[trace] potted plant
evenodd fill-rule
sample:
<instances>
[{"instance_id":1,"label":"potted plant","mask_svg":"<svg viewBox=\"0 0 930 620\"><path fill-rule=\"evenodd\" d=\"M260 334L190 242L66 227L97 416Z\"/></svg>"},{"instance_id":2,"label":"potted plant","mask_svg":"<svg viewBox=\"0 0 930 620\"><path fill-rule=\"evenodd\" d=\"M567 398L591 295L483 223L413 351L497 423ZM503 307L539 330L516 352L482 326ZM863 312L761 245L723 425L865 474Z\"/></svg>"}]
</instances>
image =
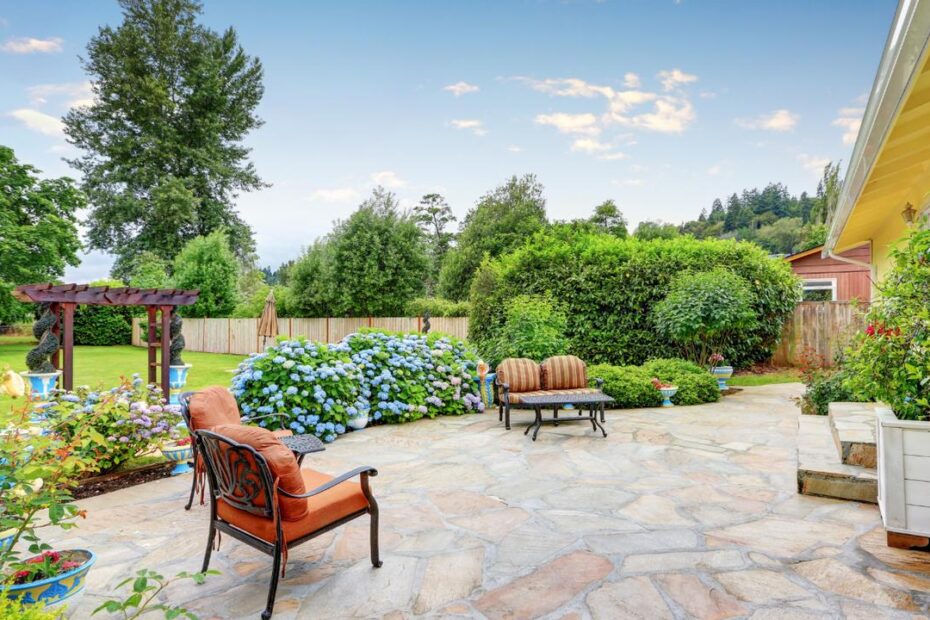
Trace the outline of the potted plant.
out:
<instances>
[{"instance_id":1,"label":"potted plant","mask_svg":"<svg viewBox=\"0 0 930 620\"><path fill-rule=\"evenodd\" d=\"M653 385L662 395L663 398L662 407L672 407L673 405L671 398L678 392L678 387L661 381L657 378L654 377L651 381Z\"/></svg>"},{"instance_id":2,"label":"potted plant","mask_svg":"<svg viewBox=\"0 0 930 620\"><path fill-rule=\"evenodd\" d=\"M51 309L50 304L40 304L41 314L33 325L33 334L38 342L37 346L30 350L26 356L27 371L20 374L29 381L31 398L38 400L44 400L55 386L61 372L55 368L51 361L51 356L58 351L60 344L54 329L58 322L58 317Z\"/></svg>"},{"instance_id":3,"label":"potted plant","mask_svg":"<svg viewBox=\"0 0 930 620\"><path fill-rule=\"evenodd\" d=\"M72 503L70 490L75 480L85 472L94 470L94 462L81 457L77 449L88 436L84 429L69 440L50 427L39 433L33 432L34 403L25 407L0 412L0 452L4 455L0 462L0 530L3 534L3 541L0 545L0 591L5 599L14 599L20 607L40 605L51 607L68 604L83 590L85 576L95 561L93 553L86 550L54 550L40 539L36 533L39 528L50 526L66 529L74 525L73 520L84 514ZM24 551L29 555L25 560L20 556Z\"/></svg>"},{"instance_id":4,"label":"potted plant","mask_svg":"<svg viewBox=\"0 0 930 620\"><path fill-rule=\"evenodd\" d=\"M892 254L893 266L880 285L880 294L867 313L868 327L858 336L846 359L846 384L858 396L878 401L876 442L878 454L878 502L890 542L910 547L908 536L893 536L899 534L922 537L918 546L925 546L930 535L930 516L925 507L930 505L930 488L921 472L930 453L930 306L926 303L930 296L930 230L915 230Z\"/></svg>"},{"instance_id":5,"label":"potted plant","mask_svg":"<svg viewBox=\"0 0 930 620\"><path fill-rule=\"evenodd\" d=\"M188 462L193 459L193 452L192 439L189 435L178 439L165 442L160 449L162 455L170 461L174 462L175 466L170 475L178 475L190 472L191 468Z\"/></svg>"},{"instance_id":6,"label":"potted plant","mask_svg":"<svg viewBox=\"0 0 930 620\"><path fill-rule=\"evenodd\" d=\"M724 356L719 353L713 353L708 359L711 374L716 378L720 391L725 391L729 388L726 382L733 374L733 366L721 365L725 360Z\"/></svg>"},{"instance_id":7,"label":"potted plant","mask_svg":"<svg viewBox=\"0 0 930 620\"><path fill-rule=\"evenodd\" d=\"M354 406L350 406L346 409L349 416L347 423L349 427L355 430L360 430L366 427L369 422L369 409L358 409Z\"/></svg>"}]
</instances>

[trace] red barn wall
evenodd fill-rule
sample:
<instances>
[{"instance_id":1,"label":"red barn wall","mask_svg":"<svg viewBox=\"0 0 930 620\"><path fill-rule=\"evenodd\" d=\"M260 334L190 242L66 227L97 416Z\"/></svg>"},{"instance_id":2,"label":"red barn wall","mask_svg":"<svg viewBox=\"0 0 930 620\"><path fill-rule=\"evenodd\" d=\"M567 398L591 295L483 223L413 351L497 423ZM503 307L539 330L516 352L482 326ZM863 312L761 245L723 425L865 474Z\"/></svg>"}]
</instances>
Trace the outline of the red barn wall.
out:
<instances>
[{"instance_id":1,"label":"red barn wall","mask_svg":"<svg viewBox=\"0 0 930 620\"><path fill-rule=\"evenodd\" d=\"M871 292L870 269L831 258L822 258L818 252L813 254L790 261L793 272L803 279L837 279L837 296L836 301L849 301L856 299L868 303L871 299ZM840 253L840 256L868 263L871 263L871 252L868 244Z\"/></svg>"}]
</instances>

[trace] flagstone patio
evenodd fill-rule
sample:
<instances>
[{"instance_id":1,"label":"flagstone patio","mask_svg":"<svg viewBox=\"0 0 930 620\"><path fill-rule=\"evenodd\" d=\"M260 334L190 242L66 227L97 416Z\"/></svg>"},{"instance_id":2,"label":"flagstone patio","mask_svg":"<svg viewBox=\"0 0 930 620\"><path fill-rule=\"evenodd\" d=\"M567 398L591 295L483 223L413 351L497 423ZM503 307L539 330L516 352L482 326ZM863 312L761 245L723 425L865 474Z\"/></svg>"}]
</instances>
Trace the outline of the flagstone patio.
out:
<instances>
[{"instance_id":1,"label":"flagstone patio","mask_svg":"<svg viewBox=\"0 0 930 620\"><path fill-rule=\"evenodd\" d=\"M606 440L582 423L543 427L535 444L520 431L532 414L516 413L514 430L506 432L494 413L373 428L343 437L304 465L335 473L366 463L380 469L372 485L382 507L382 569L370 568L365 518L293 550L278 592L274 618L443 617L620 619L624 618L925 618L930 604L930 554L887 549L876 506L797 495L796 486L797 384L748 388L715 404L683 408L608 412ZM183 511L190 479L184 475L81 501L89 516L77 528L59 536L59 547L87 547L99 554L77 617L84 618L120 580L143 566L169 573L199 570L206 537L207 506ZM200 587L185 583L167 593L171 603L183 603L203 618L256 618L265 604L271 558L226 537L211 566L223 572Z\"/></svg>"}]
</instances>

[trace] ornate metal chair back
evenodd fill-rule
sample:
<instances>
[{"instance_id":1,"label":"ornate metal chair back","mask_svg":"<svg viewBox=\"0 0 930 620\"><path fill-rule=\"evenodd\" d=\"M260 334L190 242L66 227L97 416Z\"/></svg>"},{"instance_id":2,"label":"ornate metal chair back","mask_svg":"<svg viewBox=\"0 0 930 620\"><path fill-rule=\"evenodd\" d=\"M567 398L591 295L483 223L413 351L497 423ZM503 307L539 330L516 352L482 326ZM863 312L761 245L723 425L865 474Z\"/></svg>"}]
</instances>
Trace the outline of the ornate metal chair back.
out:
<instances>
[{"instance_id":1,"label":"ornate metal chair back","mask_svg":"<svg viewBox=\"0 0 930 620\"><path fill-rule=\"evenodd\" d=\"M251 446L241 444L214 432L203 430L195 432L200 448L200 453L206 465L210 485L212 501L222 500L232 507L241 510L267 518L274 518L274 485L269 466L263 456Z\"/></svg>"}]
</instances>

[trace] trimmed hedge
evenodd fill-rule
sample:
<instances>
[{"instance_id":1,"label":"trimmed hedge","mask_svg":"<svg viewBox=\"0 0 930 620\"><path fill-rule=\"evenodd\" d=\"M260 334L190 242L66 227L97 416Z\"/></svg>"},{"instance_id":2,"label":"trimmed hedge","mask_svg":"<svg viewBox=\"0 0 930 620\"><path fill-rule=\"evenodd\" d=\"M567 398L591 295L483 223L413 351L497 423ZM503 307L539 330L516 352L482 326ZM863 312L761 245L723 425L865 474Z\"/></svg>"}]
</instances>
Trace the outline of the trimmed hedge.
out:
<instances>
[{"instance_id":1,"label":"trimmed hedge","mask_svg":"<svg viewBox=\"0 0 930 620\"><path fill-rule=\"evenodd\" d=\"M681 350L658 334L649 311L666 296L672 280L682 272L707 270L717 267L732 271L747 281L752 289L752 309L758 324L727 339L720 352L735 366L740 367L767 360L800 296L799 282L785 262L771 258L755 244L726 240L698 240L687 236L674 239L646 241L558 228L532 236L523 247L505 256L484 262L473 280L471 291L470 339L483 353L499 334L504 323L505 302L517 294L549 295L566 305L570 351L591 363L632 364L654 357L680 357Z\"/></svg>"},{"instance_id":2,"label":"trimmed hedge","mask_svg":"<svg viewBox=\"0 0 930 620\"><path fill-rule=\"evenodd\" d=\"M133 307L124 306L78 306L75 311L74 324L74 345L102 346L121 345L131 344Z\"/></svg>"},{"instance_id":3,"label":"trimmed hedge","mask_svg":"<svg viewBox=\"0 0 930 620\"><path fill-rule=\"evenodd\" d=\"M664 382L672 383L680 389L672 399L674 404L684 406L719 401L720 395L716 380L708 371L689 361L678 359L657 359L640 366L614 366L603 364L588 367L589 384L594 387L597 379L604 379L603 391L614 399L614 408L640 408L661 406L662 396L651 381L655 376Z\"/></svg>"},{"instance_id":4,"label":"trimmed hedge","mask_svg":"<svg viewBox=\"0 0 930 620\"><path fill-rule=\"evenodd\" d=\"M458 302L438 297L417 297L407 302L405 309L405 314L409 316L421 316L428 310L431 317L467 317L469 313L470 307L469 303L465 301Z\"/></svg>"}]
</instances>

